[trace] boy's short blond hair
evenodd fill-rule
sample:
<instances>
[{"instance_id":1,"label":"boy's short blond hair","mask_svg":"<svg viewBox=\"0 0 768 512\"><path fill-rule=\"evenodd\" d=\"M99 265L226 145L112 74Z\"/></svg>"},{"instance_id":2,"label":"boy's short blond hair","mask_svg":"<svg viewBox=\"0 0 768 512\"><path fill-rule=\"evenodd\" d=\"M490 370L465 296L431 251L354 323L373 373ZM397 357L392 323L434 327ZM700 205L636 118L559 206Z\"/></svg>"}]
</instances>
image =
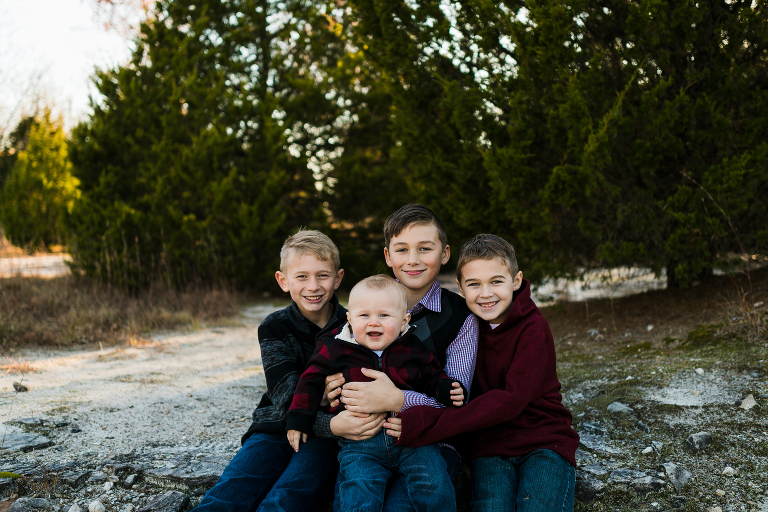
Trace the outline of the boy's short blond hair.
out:
<instances>
[{"instance_id":1,"label":"boy's short blond hair","mask_svg":"<svg viewBox=\"0 0 768 512\"><path fill-rule=\"evenodd\" d=\"M305 255L310 255L314 256L321 261L331 261L337 272L340 268L340 260L338 248L336 246L328 236L316 230L305 230L301 229L286 239L281 249L280 256L280 272L286 272L290 260L296 256Z\"/></svg>"},{"instance_id":2,"label":"boy's short blond hair","mask_svg":"<svg viewBox=\"0 0 768 512\"><path fill-rule=\"evenodd\" d=\"M404 287L393 278L383 274L378 274L364 279L357 283L352 289L349 296L350 307L352 307L353 298L356 290L360 291L364 290L389 292L396 296L402 303L403 310L407 310L407 295Z\"/></svg>"},{"instance_id":3,"label":"boy's short blond hair","mask_svg":"<svg viewBox=\"0 0 768 512\"><path fill-rule=\"evenodd\" d=\"M478 259L485 260L499 260L507 266L513 278L518 273L519 269L514 249L512 245L500 237L490 234L480 234L467 241L461 248L459 254L456 272L458 281L461 282L463 267L470 262Z\"/></svg>"}]
</instances>

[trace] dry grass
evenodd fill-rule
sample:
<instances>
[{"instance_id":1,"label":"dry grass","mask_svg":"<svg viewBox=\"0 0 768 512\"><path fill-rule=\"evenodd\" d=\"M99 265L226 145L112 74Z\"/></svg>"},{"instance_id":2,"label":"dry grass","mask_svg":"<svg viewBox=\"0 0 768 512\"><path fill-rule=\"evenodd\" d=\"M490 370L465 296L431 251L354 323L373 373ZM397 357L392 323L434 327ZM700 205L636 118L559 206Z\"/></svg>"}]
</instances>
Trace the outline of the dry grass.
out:
<instances>
[{"instance_id":1,"label":"dry grass","mask_svg":"<svg viewBox=\"0 0 768 512\"><path fill-rule=\"evenodd\" d=\"M204 323L232 316L238 312L243 299L241 295L225 289L199 288L180 291L161 286L152 288L135 296L101 283L77 276L67 276L53 279L16 277L0 280L0 352L23 346L42 345L65 346L76 344L92 344L113 345L142 339L140 334L155 330L179 328L197 328Z\"/></svg>"},{"instance_id":2,"label":"dry grass","mask_svg":"<svg viewBox=\"0 0 768 512\"><path fill-rule=\"evenodd\" d=\"M11 357L5 357L6 363L4 364L0 364L0 371L1 371L7 374L23 374L33 373L38 370L28 362L19 360Z\"/></svg>"}]
</instances>

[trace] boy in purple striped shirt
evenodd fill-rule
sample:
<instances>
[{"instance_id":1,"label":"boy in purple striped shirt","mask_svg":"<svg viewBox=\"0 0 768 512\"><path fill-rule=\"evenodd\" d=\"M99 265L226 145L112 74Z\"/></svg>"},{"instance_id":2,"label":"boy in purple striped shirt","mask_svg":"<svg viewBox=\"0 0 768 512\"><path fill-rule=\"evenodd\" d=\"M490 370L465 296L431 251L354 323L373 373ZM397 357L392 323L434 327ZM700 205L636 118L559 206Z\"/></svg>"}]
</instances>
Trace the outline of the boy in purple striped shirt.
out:
<instances>
[{"instance_id":1,"label":"boy in purple striped shirt","mask_svg":"<svg viewBox=\"0 0 768 512\"><path fill-rule=\"evenodd\" d=\"M410 203L390 215L384 226L385 243L384 254L388 266L392 268L395 277L406 289L408 311L415 329L414 333L435 356L450 377L460 381L469 393L475 366L478 337L478 324L462 297L439 286L437 279L441 266L450 260L450 251L444 226L438 217L426 206ZM326 392L332 403L340 398L347 410L334 417L329 426L335 435L349 439L369 437L377 431L363 431L356 429L357 423L350 421L350 414L357 413L362 415L404 410L419 405L442 407L438 402L420 393L399 390L384 373L364 368L363 373L374 380L370 382L345 382L340 373L327 378ZM410 511L414 509L409 499L404 479L398 475L387 493L384 510ZM453 480L460 466L460 457L452 447L443 444L441 451L445 464L434 470L445 470ZM387 421L383 423L389 434L400 430L399 421Z\"/></svg>"}]
</instances>

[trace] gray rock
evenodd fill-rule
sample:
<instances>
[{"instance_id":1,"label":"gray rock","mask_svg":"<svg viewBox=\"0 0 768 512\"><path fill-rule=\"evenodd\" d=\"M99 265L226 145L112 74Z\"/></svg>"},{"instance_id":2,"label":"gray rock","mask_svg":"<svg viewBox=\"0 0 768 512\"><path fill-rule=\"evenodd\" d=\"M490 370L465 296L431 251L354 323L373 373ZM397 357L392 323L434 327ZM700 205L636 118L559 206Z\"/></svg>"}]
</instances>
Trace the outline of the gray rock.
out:
<instances>
[{"instance_id":1,"label":"gray rock","mask_svg":"<svg viewBox=\"0 0 768 512\"><path fill-rule=\"evenodd\" d=\"M620 451L609 443L607 438L589 433L580 434L580 444L593 451L613 455L621 453Z\"/></svg>"},{"instance_id":2,"label":"gray rock","mask_svg":"<svg viewBox=\"0 0 768 512\"><path fill-rule=\"evenodd\" d=\"M138 511L141 512L182 512L186 511L190 503L190 499L187 495L177 491L168 491L168 492L150 499L148 503Z\"/></svg>"},{"instance_id":3,"label":"gray rock","mask_svg":"<svg viewBox=\"0 0 768 512\"><path fill-rule=\"evenodd\" d=\"M41 498L31 498L23 497L16 500L7 511L10 512L20 512L43 511L50 511L55 510L53 506L47 499Z\"/></svg>"},{"instance_id":4,"label":"gray rock","mask_svg":"<svg viewBox=\"0 0 768 512\"><path fill-rule=\"evenodd\" d=\"M601 476L607 474L608 472L607 470L598 464L593 464L582 467L583 470L593 475L597 476Z\"/></svg>"},{"instance_id":5,"label":"gray rock","mask_svg":"<svg viewBox=\"0 0 768 512\"><path fill-rule=\"evenodd\" d=\"M63 483L67 485L72 488L78 488L84 484L92 472L89 471L71 470L73 471L66 471L59 474L58 478L59 482Z\"/></svg>"},{"instance_id":6,"label":"gray rock","mask_svg":"<svg viewBox=\"0 0 768 512\"><path fill-rule=\"evenodd\" d=\"M101 471L96 471L91 474L92 475L88 478L87 483L92 484L97 483L101 483L107 480L108 476L105 472Z\"/></svg>"},{"instance_id":7,"label":"gray rock","mask_svg":"<svg viewBox=\"0 0 768 512\"><path fill-rule=\"evenodd\" d=\"M697 453L703 450L711 444L711 437L709 433L705 432L700 432L693 434L689 435L685 442L686 445L692 452Z\"/></svg>"},{"instance_id":8,"label":"gray rock","mask_svg":"<svg viewBox=\"0 0 768 512\"><path fill-rule=\"evenodd\" d=\"M685 469L673 463L664 463L660 468L664 471L678 493L690 480L693 475Z\"/></svg>"},{"instance_id":9,"label":"gray rock","mask_svg":"<svg viewBox=\"0 0 768 512\"><path fill-rule=\"evenodd\" d=\"M47 422L41 418L35 417L31 417L29 418L23 418L12 420L6 423L28 428L33 427L37 427L42 426Z\"/></svg>"},{"instance_id":10,"label":"gray rock","mask_svg":"<svg viewBox=\"0 0 768 512\"><path fill-rule=\"evenodd\" d=\"M595 455L580 449L577 449L575 455L576 462L578 467L590 463L595 457Z\"/></svg>"},{"instance_id":11,"label":"gray rock","mask_svg":"<svg viewBox=\"0 0 768 512\"><path fill-rule=\"evenodd\" d=\"M106 512L106 510L104 506L100 501L96 500L90 503L88 507L89 512Z\"/></svg>"},{"instance_id":12,"label":"gray rock","mask_svg":"<svg viewBox=\"0 0 768 512\"><path fill-rule=\"evenodd\" d=\"M205 487L209 488L213 486L221 475L226 465L221 463L206 461L192 461L188 465L175 468L162 468L150 470L145 473L144 477L147 482L159 486L187 491L200 487Z\"/></svg>"},{"instance_id":13,"label":"gray rock","mask_svg":"<svg viewBox=\"0 0 768 512\"><path fill-rule=\"evenodd\" d=\"M650 427L649 427L645 424L642 421L638 420L636 425L638 429L646 433L650 433Z\"/></svg>"},{"instance_id":14,"label":"gray rock","mask_svg":"<svg viewBox=\"0 0 768 512\"><path fill-rule=\"evenodd\" d=\"M74 503L68 510L68 512L81 512L81 509L77 503Z\"/></svg>"},{"instance_id":15,"label":"gray rock","mask_svg":"<svg viewBox=\"0 0 768 512\"><path fill-rule=\"evenodd\" d=\"M13 386L16 391L19 392L26 392L29 390L28 386L18 382L13 382Z\"/></svg>"},{"instance_id":16,"label":"gray rock","mask_svg":"<svg viewBox=\"0 0 768 512\"><path fill-rule=\"evenodd\" d=\"M590 474L580 470L576 470L575 485L575 497L581 502L586 504L589 503L598 497L604 492L606 485L601 480Z\"/></svg>"},{"instance_id":17,"label":"gray rock","mask_svg":"<svg viewBox=\"0 0 768 512\"><path fill-rule=\"evenodd\" d=\"M40 450L54 445L54 442L48 438L38 434L32 433L6 433L3 445L3 452L29 452L33 450Z\"/></svg>"},{"instance_id":18,"label":"gray rock","mask_svg":"<svg viewBox=\"0 0 768 512\"><path fill-rule=\"evenodd\" d=\"M634 480L646 477L647 475L645 472L623 468L614 470L610 473L608 481L609 484L630 484Z\"/></svg>"},{"instance_id":19,"label":"gray rock","mask_svg":"<svg viewBox=\"0 0 768 512\"><path fill-rule=\"evenodd\" d=\"M612 402L607 408L608 411L612 413L627 414L634 414L634 410L627 406L619 402Z\"/></svg>"},{"instance_id":20,"label":"gray rock","mask_svg":"<svg viewBox=\"0 0 768 512\"><path fill-rule=\"evenodd\" d=\"M123 484L122 484L124 488L129 489L133 487L136 483L138 480L138 475L136 474L131 474L124 480Z\"/></svg>"},{"instance_id":21,"label":"gray rock","mask_svg":"<svg viewBox=\"0 0 768 512\"><path fill-rule=\"evenodd\" d=\"M635 491L644 493L661 490L665 485L665 481L655 477L649 476L644 476L646 477L637 478L631 481L629 484Z\"/></svg>"}]
</instances>

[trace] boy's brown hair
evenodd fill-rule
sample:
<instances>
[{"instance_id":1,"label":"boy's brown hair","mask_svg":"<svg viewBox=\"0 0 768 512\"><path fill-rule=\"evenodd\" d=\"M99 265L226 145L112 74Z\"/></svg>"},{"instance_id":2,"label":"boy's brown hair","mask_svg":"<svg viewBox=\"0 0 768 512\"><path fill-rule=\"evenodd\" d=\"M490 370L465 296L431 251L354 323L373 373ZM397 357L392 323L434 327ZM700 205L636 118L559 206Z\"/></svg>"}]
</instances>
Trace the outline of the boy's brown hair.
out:
<instances>
[{"instance_id":1,"label":"boy's brown hair","mask_svg":"<svg viewBox=\"0 0 768 512\"><path fill-rule=\"evenodd\" d=\"M409 204L400 208L389 216L385 222L384 227L385 247L389 247L392 238L396 237L411 225L433 225L437 230L439 239L444 250L447 245L447 236L445 228L441 220L432 210L425 206L420 204Z\"/></svg>"},{"instance_id":2,"label":"boy's brown hair","mask_svg":"<svg viewBox=\"0 0 768 512\"><path fill-rule=\"evenodd\" d=\"M457 279L461 282L463 267L470 262L478 259L487 260L498 260L507 265L513 278L518 273L519 269L514 248L505 240L495 235L489 234L481 234L474 237L462 245L458 258L457 269Z\"/></svg>"},{"instance_id":3,"label":"boy's brown hair","mask_svg":"<svg viewBox=\"0 0 768 512\"><path fill-rule=\"evenodd\" d=\"M407 295L404 287L394 279L392 277L382 274L377 274L364 279L357 283L350 292L350 300L351 302L355 290L365 289L375 291L392 291L401 300L403 308L407 310Z\"/></svg>"},{"instance_id":4,"label":"boy's brown hair","mask_svg":"<svg viewBox=\"0 0 768 512\"><path fill-rule=\"evenodd\" d=\"M332 261L337 272L340 268L340 260L338 248L327 235L315 230L306 230L300 228L297 232L286 239L281 249L280 256L281 260L280 265L280 272L286 272L290 259L300 255L312 255L321 261Z\"/></svg>"}]
</instances>

